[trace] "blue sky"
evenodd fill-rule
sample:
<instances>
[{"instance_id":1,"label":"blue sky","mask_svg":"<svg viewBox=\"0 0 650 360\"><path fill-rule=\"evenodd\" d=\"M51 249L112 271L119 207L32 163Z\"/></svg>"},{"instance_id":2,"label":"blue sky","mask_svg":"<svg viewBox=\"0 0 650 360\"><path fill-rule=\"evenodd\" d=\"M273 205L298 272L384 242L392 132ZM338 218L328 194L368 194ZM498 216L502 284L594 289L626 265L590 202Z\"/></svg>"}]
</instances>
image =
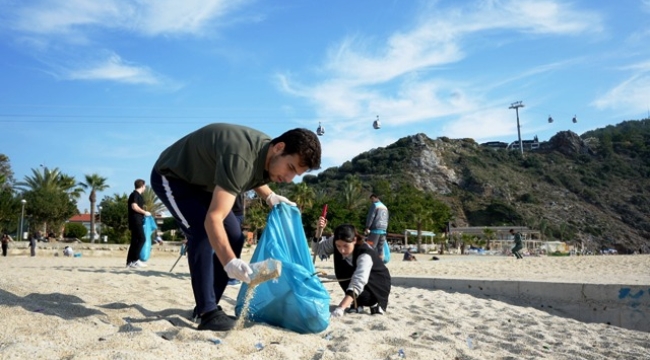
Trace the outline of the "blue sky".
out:
<instances>
[{"instance_id":1,"label":"blue sky","mask_svg":"<svg viewBox=\"0 0 650 360\"><path fill-rule=\"evenodd\" d=\"M85 174L97 173L107 178L110 188L99 196L131 192L135 178L147 178L160 152L180 137L210 122L229 122L252 126L274 137L295 126L315 129L322 122L323 169L338 165L364 151L390 144L402 137L424 132L428 137L473 138L480 142L517 140L516 114L509 104L523 100L520 116L522 138L547 140L559 131L570 130L578 133L649 115L650 95L650 0L610 0L374 1L150 0L36 0L28 1L0 0L0 152L8 155L17 181L41 166L56 167L82 181ZM371 128L377 114L383 126L379 131ZM79 204L80 212L89 207L85 195ZM555 120L551 125L546 121L550 114ZM570 122L575 114L579 123Z\"/></svg>"}]
</instances>

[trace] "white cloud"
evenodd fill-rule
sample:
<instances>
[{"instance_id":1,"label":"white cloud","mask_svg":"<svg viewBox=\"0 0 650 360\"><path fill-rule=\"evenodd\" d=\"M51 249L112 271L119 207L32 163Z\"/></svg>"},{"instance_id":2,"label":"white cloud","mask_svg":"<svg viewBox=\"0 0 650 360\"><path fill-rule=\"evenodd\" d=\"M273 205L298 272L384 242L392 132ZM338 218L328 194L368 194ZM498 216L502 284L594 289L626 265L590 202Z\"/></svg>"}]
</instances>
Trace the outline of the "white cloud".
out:
<instances>
[{"instance_id":1,"label":"white cloud","mask_svg":"<svg viewBox=\"0 0 650 360\"><path fill-rule=\"evenodd\" d=\"M199 34L216 19L224 17L229 12L251 0L188 0L184 1L166 0L133 0L129 1L113 0L96 1L88 0L40 0L30 2L25 5L14 10L11 26L15 29L27 33L38 34L49 37L65 35L73 37L85 36L87 30L91 28L101 28L118 29L143 35L152 36L174 34Z\"/></svg>"},{"instance_id":2,"label":"white cloud","mask_svg":"<svg viewBox=\"0 0 650 360\"><path fill-rule=\"evenodd\" d=\"M476 89L488 89L485 79L470 79L463 82L457 81L462 75L447 70L467 55L463 47L466 41L478 35L489 36L493 33L508 34L504 39L515 39L519 33L525 36L572 35L590 32L599 32L603 29L601 17L592 12L575 10L569 5L558 1L508 1L488 0L474 2L466 6L448 9L440 8L437 2L421 12L421 16L411 29L397 31L382 42L378 40L365 38L358 34L345 38L329 50L322 68L326 80L310 84L296 80L297 76L280 75L280 88L295 96L303 97L314 102L320 117L352 119L366 118L375 114L391 119L391 124L398 125L428 121L439 121L451 115L462 116L457 126L450 125L450 130L462 128L473 117L483 117L473 114L477 109L486 108L483 97ZM521 77L529 76L567 65L567 63L557 63L530 70ZM391 93L381 92L384 84L399 89ZM486 125L487 132L478 133L484 136L495 131ZM359 121L346 121L349 127ZM456 78L444 78L448 74Z\"/></svg>"},{"instance_id":3,"label":"white cloud","mask_svg":"<svg viewBox=\"0 0 650 360\"><path fill-rule=\"evenodd\" d=\"M650 0L641 0L641 7L640 5L641 10L645 12L650 13Z\"/></svg>"},{"instance_id":4,"label":"white cloud","mask_svg":"<svg viewBox=\"0 0 650 360\"><path fill-rule=\"evenodd\" d=\"M461 116L458 120L448 123L443 126L443 133L450 138L472 138L479 142L486 141L512 134L517 132L517 125L515 113L507 108L493 108L489 109L477 111Z\"/></svg>"},{"instance_id":5,"label":"white cloud","mask_svg":"<svg viewBox=\"0 0 650 360\"><path fill-rule=\"evenodd\" d=\"M146 67L133 65L126 63L116 54L112 54L107 58L91 65L85 66L78 69L70 69L62 73L61 76L69 80L95 80L112 81L131 84L137 84L156 85L162 83L161 77Z\"/></svg>"},{"instance_id":6,"label":"white cloud","mask_svg":"<svg viewBox=\"0 0 650 360\"><path fill-rule=\"evenodd\" d=\"M633 75L610 90L605 94L594 101L592 105L601 110L605 109L624 110L626 114L636 114L646 112L649 102L648 94L650 94L650 73L645 72Z\"/></svg>"},{"instance_id":7,"label":"white cloud","mask_svg":"<svg viewBox=\"0 0 650 360\"><path fill-rule=\"evenodd\" d=\"M346 161L348 161L359 154L374 148L383 147L395 142L397 138L386 138L375 136L367 136L371 130L367 133L357 133L355 137L344 136L339 132L331 132L321 139L321 143L323 156L323 164L322 169L333 166L339 166Z\"/></svg>"},{"instance_id":8,"label":"white cloud","mask_svg":"<svg viewBox=\"0 0 650 360\"><path fill-rule=\"evenodd\" d=\"M71 80L103 80L130 84L163 86L167 89L176 89L179 85L170 82L147 66L140 66L127 63L116 55L111 55L108 59L88 65L78 66L78 54L103 52L104 40L100 40L107 30L113 32L117 31L146 37L187 35L202 36L209 32L218 20L223 20L231 11L254 0L187 0L183 1L165 0L35 0L27 2L15 2L14 7L6 7L4 17L5 23L0 26L11 28L14 32L17 43L37 53L40 59L58 58L57 65L52 65L52 61L45 61L59 77ZM75 59L71 59L61 54L75 54ZM232 18L227 18L228 23L233 22Z\"/></svg>"}]
</instances>

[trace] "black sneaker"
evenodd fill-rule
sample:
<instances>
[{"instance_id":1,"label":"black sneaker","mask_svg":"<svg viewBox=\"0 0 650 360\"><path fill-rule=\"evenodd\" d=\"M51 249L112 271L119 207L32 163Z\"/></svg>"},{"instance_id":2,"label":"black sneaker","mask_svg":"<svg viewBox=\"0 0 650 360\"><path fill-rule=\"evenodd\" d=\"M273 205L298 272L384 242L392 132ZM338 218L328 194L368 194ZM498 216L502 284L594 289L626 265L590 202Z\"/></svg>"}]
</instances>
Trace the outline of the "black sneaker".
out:
<instances>
[{"instance_id":1,"label":"black sneaker","mask_svg":"<svg viewBox=\"0 0 650 360\"><path fill-rule=\"evenodd\" d=\"M229 316L224 312L220 306L217 306L217 309L206 313L201 316L201 322L198 327L198 330L225 331L231 330L235 326L236 322L233 318Z\"/></svg>"},{"instance_id":2,"label":"black sneaker","mask_svg":"<svg viewBox=\"0 0 650 360\"><path fill-rule=\"evenodd\" d=\"M345 313L351 314L352 313L362 313L364 312L364 308L363 306L359 306L355 308L354 307L350 307L345 310Z\"/></svg>"},{"instance_id":3,"label":"black sneaker","mask_svg":"<svg viewBox=\"0 0 650 360\"><path fill-rule=\"evenodd\" d=\"M201 319L201 315L197 313L197 307L195 306L192 313L192 317L189 319L195 323L199 323ZM236 321L238 319L236 316L232 315L227 315L227 316ZM221 308L219 307L221 306L217 305L218 308Z\"/></svg>"},{"instance_id":4,"label":"black sneaker","mask_svg":"<svg viewBox=\"0 0 650 360\"><path fill-rule=\"evenodd\" d=\"M370 311L371 315L383 315L384 313L383 309L378 305L377 305L370 307Z\"/></svg>"}]
</instances>

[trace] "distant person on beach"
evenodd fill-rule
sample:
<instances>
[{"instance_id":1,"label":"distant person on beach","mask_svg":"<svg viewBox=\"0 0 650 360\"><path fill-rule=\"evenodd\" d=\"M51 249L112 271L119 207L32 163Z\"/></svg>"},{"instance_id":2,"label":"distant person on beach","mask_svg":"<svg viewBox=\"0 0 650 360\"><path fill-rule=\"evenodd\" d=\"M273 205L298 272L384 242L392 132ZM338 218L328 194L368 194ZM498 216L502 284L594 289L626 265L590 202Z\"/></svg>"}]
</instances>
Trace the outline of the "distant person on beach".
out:
<instances>
[{"instance_id":1,"label":"distant person on beach","mask_svg":"<svg viewBox=\"0 0 650 360\"><path fill-rule=\"evenodd\" d=\"M383 260L383 247L386 240L386 233L388 225L389 215L387 207L382 203L377 195L373 193L369 197L372 203L367 214L364 234L368 236L367 243L379 254L379 258Z\"/></svg>"},{"instance_id":2,"label":"distant person on beach","mask_svg":"<svg viewBox=\"0 0 650 360\"><path fill-rule=\"evenodd\" d=\"M4 233L1 240L2 252L2 256L5 257L7 256L8 248L8 244L9 242L13 242L13 239L8 234Z\"/></svg>"},{"instance_id":3,"label":"distant person on beach","mask_svg":"<svg viewBox=\"0 0 650 360\"><path fill-rule=\"evenodd\" d=\"M522 237L520 232L515 232L514 229L509 229L509 233L514 236L514 241L515 245L511 250L517 259L523 259L523 257L519 251L523 248Z\"/></svg>"},{"instance_id":4,"label":"distant person on beach","mask_svg":"<svg viewBox=\"0 0 650 360\"><path fill-rule=\"evenodd\" d=\"M417 261L416 257L407 249L404 254L403 259L403 261Z\"/></svg>"},{"instance_id":5,"label":"distant person on beach","mask_svg":"<svg viewBox=\"0 0 650 360\"><path fill-rule=\"evenodd\" d=\"M306 129L292 129L273 139L260 131L239 125L214 123L203 127L185 136L163 151L153 167L151 181L154 191L170 212L188 238L187 254L197 315L201 318L198 330L226 331L234 328L235 320L224 313L219 303L230 278L250 283L251 267L239 258L244 242L241 225L232 209L237 197L251 189L271 207L281 203L296 205L288 199L273 192L267 184L271 182L291 182L295 176L320 168L321 156L321 146L316 134Z\"/></svg>"},{"instance_id":6,"label":"distant person on beach","mask_svg":"<svg viewBox=\"0 0 650 360\"><path fill-rule=\"evenodd\" d=\"M128 221L131 234L131 241L128 252L126 262L126 267L133 268L146 267L145 263L139 260L140 254L146 238L144 232L144 216L151 216L151 214L143 209L144 205L144 201L142 194L146 188L145 181L141 179L137 179L134 183L135 188L128 198Z\"/></svg>"},{"instance_id":7,"label":"distant person on beach","mask_svg":"<svg viewBox=\"0 0 650 360\"><path fill-rule=\"evenodd\" d=\"M335 275L345 294L343 299L332 313L331 317L339 317L347 313L364 313L364 306L371 308L369 313L382 315L386 311L391 287L391 277L389 271L376 251L365 242L353 225L345 224L335 228L333 236L319 242L316 251L319 256L328 256L333 254ZM326 219L319 217L319 225L325 227L327 223Z\"/></svg>"},{"instance_id":8,"label":"distant person on beach","mask_svg":"<svg viewBox=\"0 0 650 360\"><path fill-rule=\"evenodd\" d=\"M69 246L65 246L64 250L63 251L63 255L67 257L71 257L75 254L74 253L73 249Z\"/></svg>"},{"instance_id":9,"label":"distant person on beach","mask_svg":"<svg viewBox=\"0 0 650 360\"><path fill-rule=\"evenodd\" d=\"M37 239L36 234L32 234L32 236L29 236L29 240L30 254L31 257L35 257L36 255Z\"/></svg>"}]
</instances>

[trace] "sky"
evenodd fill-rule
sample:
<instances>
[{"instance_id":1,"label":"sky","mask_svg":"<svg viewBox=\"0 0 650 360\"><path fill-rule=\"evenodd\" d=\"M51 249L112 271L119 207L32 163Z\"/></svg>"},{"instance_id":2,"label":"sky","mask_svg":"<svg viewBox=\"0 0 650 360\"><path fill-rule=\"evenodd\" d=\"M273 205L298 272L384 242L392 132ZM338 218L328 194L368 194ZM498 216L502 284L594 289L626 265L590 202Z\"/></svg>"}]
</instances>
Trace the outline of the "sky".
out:
<instances>
[{"instance_id":1,"label":"sky","mask_svg":"<svg viewBox=\"0 0 650 360\"><path fill-rule=\"evenodd\" d=\"M517 140L517 115L511 104L520 100L525 107L518 108L522 139L547 140L560 131L570 130L578 134L624 121L647 118L650 105L650 0L503 0L467 1L363 0L352 1L174 0L0 0L0 145L0 153L7 155L17 182L46 167L58 169L82 182L89 173L107 178L108 189L98 194L98 198L132 192L135 178L149 179L151 168L161 152L179 138L211 122L226 122L251 126L273 137L295 127L324 128L322 169L340 165L363 152L389 145L403 137L423 133L429 137L472 138L479 142ZM88 210L87 193L79 202L79 211ZM379 116L382 128L374 131L371 124Z\"/></svg>"}]
</instances>

